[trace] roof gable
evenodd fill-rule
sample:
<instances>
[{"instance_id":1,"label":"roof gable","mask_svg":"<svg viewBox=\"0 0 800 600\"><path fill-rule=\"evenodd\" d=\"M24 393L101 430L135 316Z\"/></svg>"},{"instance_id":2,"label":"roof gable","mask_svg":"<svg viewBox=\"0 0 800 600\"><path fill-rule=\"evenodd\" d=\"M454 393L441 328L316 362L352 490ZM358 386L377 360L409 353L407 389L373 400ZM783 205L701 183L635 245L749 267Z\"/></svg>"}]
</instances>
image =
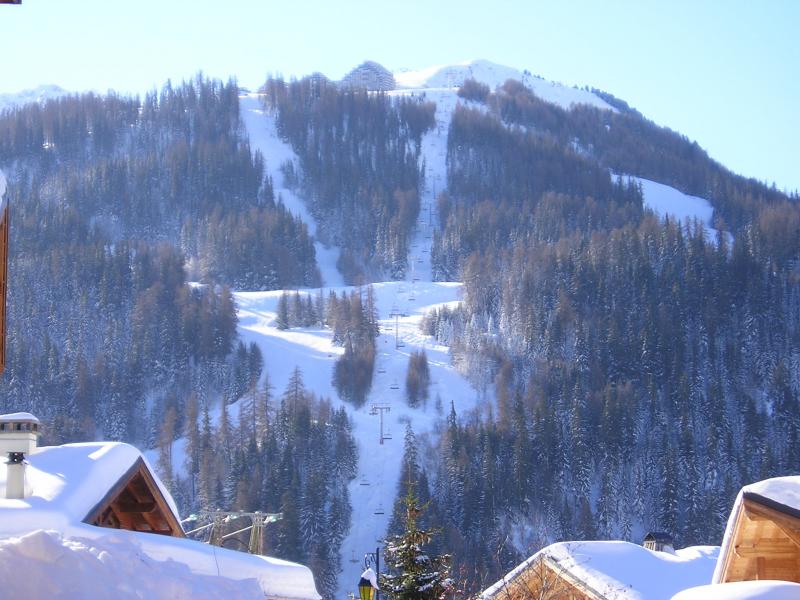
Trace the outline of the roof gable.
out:
<instances>
[{"instance_id":1,"label":"roof gable","mask_svg":"<svg viewBox=\"0 0 800 600\"><path fill-rule=\"evenodd\" d=\"M176 514L173 513L143 459L140 457L97 504L88 512L83 521L96 526L154 533L179 537L184 537L184 533Z\"/></svg>"}]
</instances>

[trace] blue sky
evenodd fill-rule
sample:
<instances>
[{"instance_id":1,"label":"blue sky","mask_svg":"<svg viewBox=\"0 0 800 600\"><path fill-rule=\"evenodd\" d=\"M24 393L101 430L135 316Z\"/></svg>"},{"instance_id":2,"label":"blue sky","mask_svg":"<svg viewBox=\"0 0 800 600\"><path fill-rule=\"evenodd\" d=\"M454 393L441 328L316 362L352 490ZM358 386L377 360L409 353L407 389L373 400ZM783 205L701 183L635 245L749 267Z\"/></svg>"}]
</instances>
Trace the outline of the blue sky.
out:
<instances>
[{"instance_id":1,"label":"blue sky","mask_svg":"<svg viewBox=\"0 0 800 600\"><path fill-rule=\"evenodd\" d=\"M335 2L219 0L23 0L23 6L0 6L0 92L12 92L52 82L68 89L144 91L170 78L178 80L201 70L216 77L236 76L242 85L257 86L268 72L300 76L316 70L336 79L367 58L391 68L415 68L482 58L532 72L563 83L596 86L622 98L650 118L698 141L712 156L735 171L791 190L800 189L800 35L800 2L792 0L600 1L513 1L454 2L444 0L381 2L343 1Z\"/></svg>"}]
</instances>

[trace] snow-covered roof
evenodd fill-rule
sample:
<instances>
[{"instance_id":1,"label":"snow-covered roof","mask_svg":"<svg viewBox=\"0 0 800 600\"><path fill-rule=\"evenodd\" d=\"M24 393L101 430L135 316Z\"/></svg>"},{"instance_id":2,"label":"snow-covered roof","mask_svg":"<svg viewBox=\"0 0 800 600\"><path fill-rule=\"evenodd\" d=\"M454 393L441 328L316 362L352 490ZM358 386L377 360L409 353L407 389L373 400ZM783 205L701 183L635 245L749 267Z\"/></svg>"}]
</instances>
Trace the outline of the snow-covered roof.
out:
<instances>
[{"instance_id":1,"label":"snow-covered roof","mask_svg":"<svg viewBox=\"0 0 800 600\"><path fill-rule=\"evenodd\" d=\"M5 499L6 470L0 467L0 534L16 534L42 528L51 528L61 531L62 524L82 522L92 509L100 503L114 486L142 456L138 449L130 445L116 442L90 442L38 448L36 452L27 457L28 465L26 472L27 483L32 493L24 499L14 500ZM170 494L148 464L149 469L174 515L178 517L178 509Z\"/></svg>"},{"instance_id":2,"label":"snow-covered roof","mask_svg":"<svg viewBox=\"0 0 800 600\"><path fill-rule=\"evenodd\" d=\"M29 421L35 423L39 423L39 419L30 413L26 412L15 412L17 413L12 413L0 415L0 422L8 422L25 421ZM3 187L0 185L0 189Z\"/></svg>"},{"instance_id":3,"label":"snow-covered roof","mask_svg":"<svg viewBox=\"0 0 800 600\"><path fill-rule=\"evenodd\" d=\"M719 547L701 546L690 547L671 553L652 551L632 543L621 541L586 541L582 542L562 542L548 546L519 565L502 579L483 592L481 600L492 598L503 591L511 582L542 559L550 561L596 595L611 600L668 600L679 591L709 582L717 559Z\"/></svg>"},{"instance_id":4,"label":"snow-covered roof","mask_svg":"<svg viewBox=\"0 0 800 600\"><path fill-rule=\"evenodd\" d=\"M715 569L712 581L719 584L723 579L726 566L726 558L734 541L736 526L745 499L752 500L796 518L800 518L800 476L783 476L760 481L743 487L735 499L722 541L720 557Z\"/></svg>"},{"instance_id":5,"label":"snow-covered roof","mask_svg":"<svg viewBox=\"0 0 800 600\"><path fill-rule=\"evenodd\" d=\"M699 586L685 590L673 596L672 600L795 600L800 597L800 584L786 581L765 581L749 581Z\"/></svg>"},{"instance_id":6,"label":"snow-covered roof","mask_svg":"<svg viewBox=\"0 0 800 600\"><path fill-rule=\"evenodd\" d=\"M5 176L1 170L0 172L0 214L5 208L5 202L6 204L5 194L7 187L7 182Z\"/></svg>"},{"instance_id":7,"label":"snow-covered roof","mask_svg":"<svg viewBox=\"0 0 800 600\"><path fill-rule=\"evenodd\" d=\"M72 566L92 580L97 576L97 586L103 585L104 577L116 577L114 586L139 590L141 572L126 580L124 574L114 575L100 567L97 562L136 564L148 575L177 573L178 584L164 577L156 595L145 594L150 598L190 598L199 596L180 592L193 586L186 578L192 576L221 578L227 580L211 585L212 589L229 590L229 597L249 597L247 590L260 589L259 595L276 600L319 600L313 577L308 567L276 559L223 549L188 539L140 532L97 527L83 522L89 513L104 500L109 492L140 460L144 462L174 515L178 518L178 511L173 499L140 452L129 444L109 442L92 442L40 448L27 457L26 479L31 492L23 499L5 499L6 470L0 466L0 539L10 538L0 543L0 564L4 552L28 557L15 563L15 568L34 573L49 561ZM110 597L108 590L99 591L93 587L95 595L80 593L53 597ZM58 577L54 572L41 585L46 586ZM216 596L203 593L201 597L225 597L221 591ZM117 597L142 597L130 592Z\"/></svg>"},{"instance_id":8,"label":"snow-covered roof","mask_svg":"<svg viewBox=\"0 0 800 600\"><path fill-rule=\"evenodd\" d=\"M745 486L742 490L743 497L749 497L767 503L772 507L795 516L800 515L800 476L787 476L768 479Z\"/></svg>"}]
</instances>

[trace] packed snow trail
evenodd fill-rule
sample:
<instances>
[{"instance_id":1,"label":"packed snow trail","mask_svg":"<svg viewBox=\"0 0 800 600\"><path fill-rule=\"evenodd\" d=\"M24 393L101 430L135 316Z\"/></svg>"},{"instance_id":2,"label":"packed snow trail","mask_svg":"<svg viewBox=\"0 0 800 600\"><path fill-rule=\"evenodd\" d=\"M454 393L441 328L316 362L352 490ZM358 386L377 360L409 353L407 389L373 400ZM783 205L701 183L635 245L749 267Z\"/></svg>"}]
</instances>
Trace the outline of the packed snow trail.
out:
<instances>
[{"instance_id":1,"label":"packed snow trail","mask_svg":"<svg viewBox=\"0 0 800 600\"><path fill-rule=\"evenodd\" d=\"M376 362L371 393L363 406L358 408L339 399L332 384L333 366L344 350L332 344L332 332L324 329L298 328L281 331L275 325L277 306L282 291L236 293L240 335L245 343L257 342L265 358L265 367L277 396L283 392L295 367L301 369L305 387L319 396L329 397L336 406L345 406L352 421L359 452L358 476L350 483L349 490L352 507L351 528L340 550L342 569L339 575L339 598L353 592L362 570L364 554L382 545L394 505L403 453L405 425L409 422L418 438L423 439L435 434L435 426L453 403L457 412L463 414L479 406L478 394L452 366L448 349L419 331L422 316L435 307L460 301L461 283L432 282L430 254L436 218L435 196L445 187L447 135L451 117L458 100L455 89L401 90L391 95L422 95L437 103L436 126L423 137L421 160L425 161L425 180L420 213L410 246L409 262L405 280L375 283L373 287L381 332L376 341ZM274 116L264 112L257 95L249 94L241 97L242 116L254 151L260 150L265 158L268 173L288 209L306 221L312 234L316 231L314 220L300 198L284 186L279 166L287 160L298 161L290 146L278 138ZM431 378L430 396L426 404L416 409L409 408L405 399L405 378L410 353L421 350L427 353ZM338 293L356 290L343 286L335 264L338 250L324 248L317 242L317 257L325 284ZM371 409L375 404L390 407L384 414L384 440L381 444L379 418ZM315 296L320 290L308 289L299 293Z\"/></svg>"},{"instance_id":2,"label":"packed snow trail","mask_svg":"<svg viewBox=\"0 0 800 600\"><path fill-rule=\"evenodd\" d=\"M310 234L315 237L317 233L316 222L303 201L290 189L286 186L280 167L288 160L294 161L297 168L299 162L292 148L277 135L275 115L264 110L258 94L250 93L240 96L240 113L250 140L250 145L253 152L260 151L264 158L266 174L272 179L276 198L281 200L287 209L294 215L299 217L307 224ZM338 248L327 247L315 239L316 258L322 276L323 284L327 286L342 286L344 282L336 266L339 255Z\"/></svg>"}]
</instances>

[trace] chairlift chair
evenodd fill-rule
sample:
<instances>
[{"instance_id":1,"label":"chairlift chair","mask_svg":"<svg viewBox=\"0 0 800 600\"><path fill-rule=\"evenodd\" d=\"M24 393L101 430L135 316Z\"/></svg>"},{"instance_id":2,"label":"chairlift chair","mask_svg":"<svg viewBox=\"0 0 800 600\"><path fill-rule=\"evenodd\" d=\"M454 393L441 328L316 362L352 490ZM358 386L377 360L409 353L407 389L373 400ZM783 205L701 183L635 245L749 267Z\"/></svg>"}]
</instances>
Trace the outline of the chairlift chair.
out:
<instances>
[{"instance_id":1,"label":"chairlift chair","mask_svg":"<svg viewBox=\"0 0 800 600\"><path fill-rule=\"evenodd\" d=\"M390 385L390 389L393 390L397 390L399 389L399 385L395 379Z\"/></svg>"},{"instance_id":2,"label":"chairlift chair","mask_svg":"<svg viewBox=\"0 0 800 600\"><path fill-rule=\"evenodd\" d=\"M385 513L384 509L383 508L382 503L379 503L379 505L374 512L375 515L384 515Z\"/></svg>"}]
</instances>

